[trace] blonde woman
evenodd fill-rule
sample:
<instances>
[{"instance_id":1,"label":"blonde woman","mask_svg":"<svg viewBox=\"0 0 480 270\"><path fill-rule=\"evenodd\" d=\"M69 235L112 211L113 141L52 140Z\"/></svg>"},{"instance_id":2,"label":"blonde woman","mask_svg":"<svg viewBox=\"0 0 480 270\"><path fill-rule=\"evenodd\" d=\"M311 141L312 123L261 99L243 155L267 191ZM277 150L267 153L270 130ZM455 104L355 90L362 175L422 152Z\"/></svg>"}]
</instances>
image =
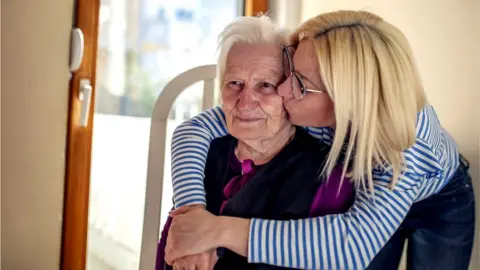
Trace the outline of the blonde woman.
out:
<instances>
[{"instance_id":1,"label":"blonde woman","mask_svg":"<svg viewBox=\"0 0 480 270\"><path fill-rule=\"evenodd\" d=\"M346 213L298 220L282 220L246 219L213 215L197 205L205 205L205 194L202 179L209 144L213 139L226 135L224 116L220 108L214 108L184 123L176 129L172 145L174 201L177 211L170 230L166 251L166 261L170 262L216 248L223 247L248 258L248 262L293 268L327 269L397 269L405 239L408 239L408 269L467 269L471 254L474 232L474 198L467 162L460 156L455 142L441 126L434 110L427 102L421 81L407 40L399 30L376 15L366 12L340 11L318 15L302 24L291 37L291 46L283 47L286 80L277 87L292 124L305 126L311 135L332 146L323 173L329 176L336 163L344 164L344 173L349 175L357 188L355 203Z\"/></svg>"}]
</instances>

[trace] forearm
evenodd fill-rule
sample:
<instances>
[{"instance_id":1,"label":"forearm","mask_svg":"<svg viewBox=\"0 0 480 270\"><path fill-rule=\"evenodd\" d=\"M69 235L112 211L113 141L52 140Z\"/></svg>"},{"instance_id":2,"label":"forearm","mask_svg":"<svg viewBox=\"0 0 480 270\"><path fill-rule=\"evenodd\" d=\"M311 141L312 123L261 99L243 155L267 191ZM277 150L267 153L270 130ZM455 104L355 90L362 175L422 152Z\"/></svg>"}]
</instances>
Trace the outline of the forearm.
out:
<instances>
[{"instance_id":1,"label":"forearm","mask_svg":"<svg viewBox=\"0 0 480 270\"><path fill-rule=\"evenodd\" d=\"M196 204L206 204L205 192L203 182L205 165L210 144L213 139L227 135L226 127L223 114L220 107L215 107L183 123L175 129L172 139L172 177L175 208Z\"/></svg>"},{"instance_id":2,"label":"forearm","mask_svg":"<svg viewBox=\"0 0 480 270\"><path fill-rule=\"evenodd\" d=\"M329 145L331 145L333 140L334 135L333 133L333 129L325 127L321 128L309 127L305 127L305 130L313 137Z\"/></svg>"},{"instance_id":3,"label":"forearm","mask_svg":"<svg viewBox=\"0 0 480 270\"><path fill-rule=\"evenodd\" d=\"M248 262L253 263L260 263L292 268L325 269L364 269L393 234L406 215L412 202L409 198L415 197L415 190L389 192L388 187L376 189L375 199L370 199L366 193L359 193L353 206L347 213L305 219L280 221L274 220L252 219L250 228L248 250Z\"/></svg>"}]
</instances>

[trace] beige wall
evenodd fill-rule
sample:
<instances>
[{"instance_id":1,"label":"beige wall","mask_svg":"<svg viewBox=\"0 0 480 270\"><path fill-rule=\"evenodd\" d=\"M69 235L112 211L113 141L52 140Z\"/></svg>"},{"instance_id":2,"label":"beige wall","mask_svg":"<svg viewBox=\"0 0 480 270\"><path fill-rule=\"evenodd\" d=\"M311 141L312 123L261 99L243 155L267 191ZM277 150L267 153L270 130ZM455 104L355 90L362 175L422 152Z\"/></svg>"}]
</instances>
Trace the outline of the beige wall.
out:
<instances>
[{"instance_id":1,"label":"beige wall","mask_svg":"<svg viewBox=\"0 0 480 270\"><path fill-rule=\"evenodd\" d=\"M479 155L480 105L480 0L398 0L394 1L376 0L303 0L302 5L302 21L324 12L342 9L359 9L373 12L378 14L401 29L409 39L413 48L430 102L435 106L444 127L451 132L458 142L461 151L470 161L472 168L472 176L477 181L476 185L477 197L480 196L479 174L480 162ZM477 264L473 269L480 269L480 263ZM479 254L478 248L476 254L478 263ZM480 234L477 229L477 238Z\"/></svg>"},{"instance_id":2,"label":"beige wall","mask_svg":"<svg viewBox=\"0 0 480 270\"><path fill-rule=\"evenodd\" d=\"M1 63L0 65L0 153L1 151ZM0 167L0 215L1 213L1 165ZM0 46L0 63L1 61L1 44ZM1 251L0 253L0 269L1 267ZM1 231L1 217L0 219L0 233ZM0 14L1 12L1 2L0 4ZM2 247L0 242L0 252ZM0 21L0 30L1 28L1 19ZM1 43L1 34L0 36L0 45ZM1 161L1 153L0 155L0 163ZM1 236L0 234L0 238L1 240Z\"/></svg>"},{"instance_id":3,"label":"beige wall","mask_svg":"<svg viewBox=\"0 0 480 270\"><path fill-rule=\"evenodd\" d=\"M2 189L2 217L2 255L1 268L8 270L38 269L43 270L59 269L60 256L65 156L66 133L68 98L68 60L69 34L72 23L73 0L2 0L2 7L2 91Z\"/></svg>"}]
</instances>

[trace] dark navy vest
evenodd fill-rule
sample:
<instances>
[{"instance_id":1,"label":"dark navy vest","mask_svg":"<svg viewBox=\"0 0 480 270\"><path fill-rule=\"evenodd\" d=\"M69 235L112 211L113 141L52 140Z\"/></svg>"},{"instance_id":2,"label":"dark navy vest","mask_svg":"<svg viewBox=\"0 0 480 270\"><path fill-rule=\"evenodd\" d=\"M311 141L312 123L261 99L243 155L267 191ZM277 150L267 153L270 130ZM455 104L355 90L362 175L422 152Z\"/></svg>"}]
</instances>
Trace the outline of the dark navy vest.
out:
<instances>
[{"instance_id":1,"label":"dark navy vest","mask_svg":"<svg viewBox=\"0 0 480 270\"><path fill-rule=\"evenodd\" d=\"M287 146L268 163L260 167L256 173L227 203L221 215L249 218L255 217L259 218L280 220L299 219L308 217L311 204L316 192L322 181L320 174L329 151L330 147L318 141L309 135L301 128L297 128L295 136ZM223 189L230 180L229 171L229 163L238 140L231 135L214 140L211 144L207 160L204 179L207 202L207 210L219 216L223 197ZM284 269L284 268L260 264L248 264L247 259L225 249L215 268L219 270L228 269Z\"/></svg>"}]
</instances>

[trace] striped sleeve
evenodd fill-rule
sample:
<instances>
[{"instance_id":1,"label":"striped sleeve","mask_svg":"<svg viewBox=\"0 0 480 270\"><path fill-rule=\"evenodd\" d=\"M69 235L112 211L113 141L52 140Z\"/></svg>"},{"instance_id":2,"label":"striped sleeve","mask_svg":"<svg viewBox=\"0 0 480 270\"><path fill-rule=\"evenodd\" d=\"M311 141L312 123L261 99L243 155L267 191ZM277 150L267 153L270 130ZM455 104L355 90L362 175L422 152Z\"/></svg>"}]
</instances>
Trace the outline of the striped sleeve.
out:
<instances>
[{"instance_id":1,"label":"striped sleeve","mask_svg":"<svg viewBox=\"0 0 480 270\"><path fill-rule=\"evenodd\" d=\"M203 180L207 156L211 141L217 138L227 135L227 131L224 114L219 105L186 121L177 127L174 132L171 146L172 152L172 174L174 205L176 209L183 206L198 204L206 204L206 200ZM333 130L329 128L305 128L310 135L329 144L333 139Z\"/></svg>"},{"instance_id":2,"label":"striped sleeve","mask_svg":"<svg viewBox=\"0 0 480 270\"><path fill-rule=\"evenodd\" d=\"M248 261L252 263L261 263L291 268L314 269L365 269L374 257L392 236L406 216L418 193L420 181L411 181L411 179L402 179L409 189L397 188L391 190L382 182L375 181L374 190L374 196L358 189L354 204L348 212L341 214L297 220L280 221L259 219L252 219L248 247Z\"/></svg>"},{"instance_id":3,"label":"striped sleeve","mask_svg":"<svg viewBox=\"0 0 480 270\"><path fill-rule=\"evenodd\" d=\"M319 128L313 127L304 127L305 130L313 137L329 145L331 145L333 141L334 133L333 129L332 128L324 127Z\"/></svg>"},{"instance_id":4,"label":"striped sleeve","mask_svg":"<svg viewBox=\"0 0 480 270\"><path fill-rule=\"evenodd\" d=\"M198 204L206 204L206 200L203 180L207 156L211 141L217 138L222 137L227 135L227 131L224 114L219 105L202 113L186 121L177 127L173 134L171 147L172 151L172 175L174 204L176 208L189 205Z\"/></svg>"},{"instance_id":5,"label":"striped sleeve","mask_svg":"<svg viewBox=\"0 0 480 270\"><path fill-rule=\"evenodd\" d=\"M354 204L347 213L297 220L281 221L258 219L251 220L248 248L248 261L254 263L262 263L292 268L325 269L364 269L392 236L406 216L413 203L420 201L438 192L448 181L454 173L458 165L458 151L455 141L441 126L433 108L429 104L417 116L417 142L404 152L405 166L403 173L393 191L388 188L392 176L391 168L375 168L373 172L374 180L374 192L373 196L362 189L358 189ZM306 129L313 136L328 143L334 135L327 129Z\"/></svg>"}]
</instances>

